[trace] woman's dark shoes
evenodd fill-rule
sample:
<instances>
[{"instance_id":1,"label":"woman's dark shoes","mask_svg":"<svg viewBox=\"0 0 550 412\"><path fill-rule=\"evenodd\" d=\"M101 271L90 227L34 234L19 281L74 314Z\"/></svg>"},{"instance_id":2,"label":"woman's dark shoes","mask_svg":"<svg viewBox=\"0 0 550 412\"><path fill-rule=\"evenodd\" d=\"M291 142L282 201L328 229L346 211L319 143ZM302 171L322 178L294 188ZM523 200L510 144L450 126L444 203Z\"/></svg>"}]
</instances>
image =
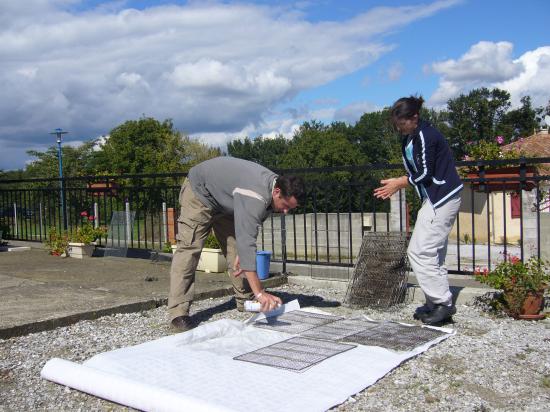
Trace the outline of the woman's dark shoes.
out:
<instances>
[{"instance_id":1,"label":"woman's dark shoes","mask_svg":"<svg viewBox=\"0 0 550 412\"><path fill-rule=\"evenodd\" d=\"M413 313L413 318L416 320L421 320L433 310L434 306L433 304L431 305L425 304L415 309L414 315Z\"/></svg>"},{"instance_id":2,"label":"woman's dark shoes","mask_svg":"<svg viewBox=\"0 0 550 412\"><path fill-rule=\"evenodd\" d=\"M193 321L190 316L186 315L182 316L181 316L174 318L171 322L171 324L174 329L176 329L181 332L187 331L195 327L197 325Z\"/></svg>"},{"instance_id":3,"label":"woman's dark shoes","mask_svg":"<svg viewBox=\"0 0 550 412\"><path fill-rule=\"evenodd\" d=\"M437 325L445 322L451 320L452 316L456 313L456 307L453 305L449 306L445 305L436 304L433 310L419 319L423 322L428 325Z\"/></svg>"}]
</instances>

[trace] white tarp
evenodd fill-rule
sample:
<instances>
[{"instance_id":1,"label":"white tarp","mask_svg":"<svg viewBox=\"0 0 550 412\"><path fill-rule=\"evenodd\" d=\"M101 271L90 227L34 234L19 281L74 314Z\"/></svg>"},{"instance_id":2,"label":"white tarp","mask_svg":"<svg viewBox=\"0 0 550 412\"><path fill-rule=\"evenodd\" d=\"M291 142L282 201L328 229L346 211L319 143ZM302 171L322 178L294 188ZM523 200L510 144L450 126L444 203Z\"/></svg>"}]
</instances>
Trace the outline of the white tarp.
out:
<instances>
[{"instance_id":1,"label":"white tarp","mask_svg":"<svg viewBox=\"0 0 550 412\"><path fill-rule=\"evenodd\" d=\"M99 354L81 364L54 358L47 362L40 375L44 378L86 392L93 395L142 410L165 411L242 411L259 410L263 412L274 411L323 411L342 402L374 383L405 360L421 353L450 335L445 335L407 352L397 352L378 347L359 345L355 348L330 358L300 373L247 362L237 361L233 357L291 338L290 334L257 328L238 321L224 319L202 325L190 331L166 337L139 345ZM442 329L453 334L451 330Z\"/></svg>"}]
</instances>

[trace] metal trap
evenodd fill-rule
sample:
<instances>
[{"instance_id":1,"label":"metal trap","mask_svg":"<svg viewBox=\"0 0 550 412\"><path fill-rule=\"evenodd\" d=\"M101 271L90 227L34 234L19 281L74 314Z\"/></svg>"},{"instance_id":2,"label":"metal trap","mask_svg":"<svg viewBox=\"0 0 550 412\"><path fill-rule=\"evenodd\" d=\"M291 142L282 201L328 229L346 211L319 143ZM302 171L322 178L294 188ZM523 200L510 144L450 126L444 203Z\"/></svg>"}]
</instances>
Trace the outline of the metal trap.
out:
<instances>
[{"instance_id":1,"label":"metal trap","mask_svg":"<svg viewBox=\"0 0 550 412\"><path fill-rule=\"evenodd\" d=\"M398 351L408 351L446 334L445 332L440 331L429 328L418 326L407 326L392 322L385 322L374 325L375 326L353 335L344 338L344 341L368 346L377 346Z\"/></svg>"},{"instance_id":2,"label":"metal trap","mask_svg":"<svg viewBox=\"0 0 550 412\"><path fill-rule=\"evenodd\" d=\"M344 303L352 307L366 307L387 308L396 304L404 302L407 288L407 250L409 235L402 232L366 232L364 236L351 279L348 286Z\"/></svg>"},{"instance_id":3,"label":"metal trap","mask_svg":"<svg viewBox=\"0 0 550 412\"><path fill-rule=\"evenodd\" d=\"M284 313L278 316L269 317L255 322L252 324L256 327L274 330L291 334L299 334L315 327L343 319L342 317L321 314L297 310Z\"/></svg>"},{"instance_id":4,"label":"metal trap","mask_svg":"<svg viewBox=\"0 0 550 412\"><path fill-rule=\"evenodd\" d=\"M301 334L301 336L310 338L335 341L344 339L349 336L354 335L379 324L365 319L341 319L331 323L313 328Z\"/></svg>"},{"instance_id":5,"label":"metal trap","mask_svg":"<svg viewBox=\"0 0 550 412\"><path fill-rule=\"evenodd\" d=\"M295 337L239 356L232 359L299 372L304 370L329 358L336 355L347 351L356 347L356 345L351 344L323 341L299 337Z\"/></svg>"}]
</instances>

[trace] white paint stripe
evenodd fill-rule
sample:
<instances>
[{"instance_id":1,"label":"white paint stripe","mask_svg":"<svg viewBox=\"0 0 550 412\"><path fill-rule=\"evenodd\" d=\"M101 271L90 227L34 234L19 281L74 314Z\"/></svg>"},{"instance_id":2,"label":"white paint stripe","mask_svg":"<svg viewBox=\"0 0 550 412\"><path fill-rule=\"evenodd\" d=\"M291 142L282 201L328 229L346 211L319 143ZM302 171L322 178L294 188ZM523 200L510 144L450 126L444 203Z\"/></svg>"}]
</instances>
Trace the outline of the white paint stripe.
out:
<instances>
[{"instance_id":1,"label":"white paint stripe","mask_svg":"<svg viewBox=\"0 0 550 412\"><path fill-rule=\"evenodd\" d=\"M463 188L463 184L460 184L460 185L439 201L435 204L432 206L436 207L453 195Z\"/></svg>"},{"instance_id":2,"label":"white paint stripe","mask_svg":"<svg viewBox=\"0 0 550 412\"><path fill-rule=\"evenodd\" d=\"M258 193L248 189L239 188L237 187L232 191L233 196L236 194L241 194L241 195L257 199L261 201L265 204L267 204L266 200L259 194Z\"/></svg>"},{"instance_id":3,"label":"white paint stripe","mask_svg":"<svg viewBox=\"0 0 550 412\"><path fill-rule=\"evenodd\" d=\"M424 137L422 131L420 131L419 134L421 140L422 146L422 160L423 174L419 176L419 177L415 179L415 182L417 182L425 177L427 173L426 158L426 154ZM413 163L414 161L414 153L413 155Z\"/></svg>"}]
</instances>

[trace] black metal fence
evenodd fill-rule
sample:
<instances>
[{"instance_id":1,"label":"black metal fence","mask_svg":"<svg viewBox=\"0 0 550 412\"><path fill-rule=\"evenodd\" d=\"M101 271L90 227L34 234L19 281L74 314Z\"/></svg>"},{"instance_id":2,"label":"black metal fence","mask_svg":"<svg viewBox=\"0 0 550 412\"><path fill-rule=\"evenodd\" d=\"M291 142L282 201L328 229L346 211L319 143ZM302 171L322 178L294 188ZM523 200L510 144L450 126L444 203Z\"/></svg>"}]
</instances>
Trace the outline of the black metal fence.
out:
<instances>
[{"instance_id":1,"label":"black metal fence","mask_svg":"<svg viewBox=\"0 0 550 412\"><path fill-rule=\"evenodd\" d=\"M273 260L289 264L299 264L350 267L354 264L365 231L408 231L412 229L419 203L412 191L401 191L392 201L380 201L373 196L373 191L384 177L401 175L402 165L379 164L358 166L285 170L278 173L302 175L307 183L307 201L288 216L274 215L264 223L258 241L259 248L272 250ZM185 174L172 174L70 177L61 179L0 180L0 228L4 238L41 242L47 239L51 227L73 233L82 222L82 212L95 217L94 225L108 226L114 212L135 212L135 219L128 233L129 247L156 250L165 249L170 239L169 223L178 212L178 194ZM519 255L523 260L527 255L546 256L550 248L546 234L550 232L548 189L550 176L535 174L533 166L550 162L550 158L473 162L457 162L465 177L461 211L450 237L447 262L451 273L467 273L477 266L491 267L502 253ZM478 170L475 174L465 175L468 168ZM508 174L500 169L504 165ZM495 170L502 173L494 176Z\"/></svg>"}]
</instances>

